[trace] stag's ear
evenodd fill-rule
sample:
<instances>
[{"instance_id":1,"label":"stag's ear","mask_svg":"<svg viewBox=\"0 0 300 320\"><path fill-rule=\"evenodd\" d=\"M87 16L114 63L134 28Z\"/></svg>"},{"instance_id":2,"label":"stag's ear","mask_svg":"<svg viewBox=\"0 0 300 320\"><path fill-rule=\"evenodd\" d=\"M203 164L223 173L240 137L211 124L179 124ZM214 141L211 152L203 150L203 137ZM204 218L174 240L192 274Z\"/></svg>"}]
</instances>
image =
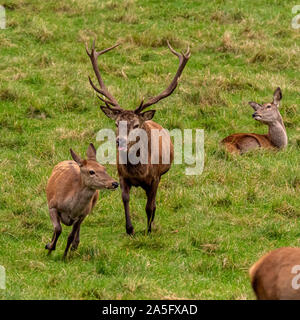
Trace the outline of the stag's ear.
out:
<instances>
[{"instance_id":1,"label":"stag's ear","mask_svg":"<svg viewBox=\"0 0 300 320\"><path fill-rule=\"evenodd\" d=\"M256 112L259 108L263 107L261 105L255 102L248 102L248 103Z\"/></svg>"},{"instance_id":2,"label":"stag's ear","mask_svg":"<svg viewBox=\"0 0 300 320\"><path fill-rule=\"evenodd\" d=\"M100 106L101 109L107 117L112 119L115 120L116 120L116 119L120 113L120 111L118 110L113 110L105 106Z\"/></svg>"},{"instance_id":3,"label":"stag's ear","mask_svg":"<svg viewBox=\"0 0 300 320\"><path fill-rule=\"evenodd\" d=\"M96 150L93 144L91 142L87 150L87 159L92 160L96 160Z\"/></svg>"},{"instance_id":4,"label":"stag's ear","mask_svg":"<svg viewBox=\"0 0 300 320\"><path fill-rule=\"evenodd\" d=\"M280 87L279 87L274 91L273 98L273 104L276 104L274 105L279 106L279 103L282 98L282 93Z\"/></svg>"},{"instance_id":5,"label":"stag's ear","mask_svg":"<svg viewBox=\"0 0 300 320\"><path fill-rule=\"evenodd\" d=\"M142 120L142 121L146 121L150 120L154 117L156 110L150 110L145 112L144 112L139 115Z\"/></svg>"},{"instance_id":6,"label":"stag's ear","mask_svg":"<svg viewBox=\"0 0 300 320\"><path fill-rule=\"evenodd\" d=\"M83 165L83 162L79 156L71 149L70 148L70 152L73 159L80 167Z\"/></svg>"}]
</instances>

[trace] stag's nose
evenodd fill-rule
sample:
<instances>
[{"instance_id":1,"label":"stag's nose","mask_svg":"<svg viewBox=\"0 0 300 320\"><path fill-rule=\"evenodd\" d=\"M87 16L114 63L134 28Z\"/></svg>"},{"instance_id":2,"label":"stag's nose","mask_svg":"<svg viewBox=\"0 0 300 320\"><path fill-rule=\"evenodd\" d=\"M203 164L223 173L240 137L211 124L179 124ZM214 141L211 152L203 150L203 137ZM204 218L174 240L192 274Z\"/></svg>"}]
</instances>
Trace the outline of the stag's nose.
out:
<instances>
[{"instance_id":1,"label":"stag's nose","mask_svg":"<svg viewBox=\"0 0 300 320\"><path fill-rule=\"evenodd\" d=\"M117 137L116 142L116 143L119 148L119 150L124 149L126 148L127 144L127 140L121 137Z\"/></svg>"},{"instance_id":2,"label":"stag's nose","mask_svg":"<svg viewBox=\"0 0 300 320\"><path fill-rule=\"evenodd\" d=\"M118 188L119 184L118 182L113 182L112 184L113 188L116 188L114 189Z\"/></svg>"},{"instance_id":3,"label":"stag's nose","mask_svg":"<svg viewBox=\"0 0 300 320\"><path fill-rule=\"evenodd\" d=\"M252 114L252 116L254 119L257 115L257 112L256 112Z\"/></svg>"},{"instance_id":4,"label":"stag's nose","mask_svg":"<svg viewBox=\"0 0 300 320\"><path fill-rule=\"evenodd\" d=\"M126 145L126 140L123 138L117 137L116 142L118 146L121 146Z\"/></svg>"}]
</instances>

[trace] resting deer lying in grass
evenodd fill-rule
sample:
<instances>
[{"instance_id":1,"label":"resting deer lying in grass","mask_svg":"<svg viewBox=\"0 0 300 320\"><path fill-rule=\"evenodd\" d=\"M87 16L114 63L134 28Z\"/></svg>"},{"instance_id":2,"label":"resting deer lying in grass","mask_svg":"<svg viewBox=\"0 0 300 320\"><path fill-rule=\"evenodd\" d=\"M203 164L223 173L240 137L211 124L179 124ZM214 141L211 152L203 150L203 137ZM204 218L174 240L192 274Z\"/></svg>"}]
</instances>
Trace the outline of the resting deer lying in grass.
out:
<instances>
[{"instance_id":1,"label":"resting deer lying in grass","mask_svg":"<svg viewBox=\"0 0 300 320\"><path fill-rule=\"evenodd\" d=\"M57 241L62 231L61 222L68 226L74 225L68 237L67 245L64 254L64 258L66 257L70 246L72 243L72 250L76 250L79 244L80 225L84 219L91 211L95 205L98 199L98 189L117 189L118 183L106 173L105 168L96 161L96 151L92 143L87 150L87 160L83 160L70 148L71 155L74 161L64 161L55 166L49 179L46 190L49 212L54 229L52 241L46 245L46 249L48 249L50 254L56 247Z\"/></svg>"},{"instance_id":2,"label":"resting deer lying in grass","mask_svg":"<svg viewBox=\"0 0 300 320\"><path fill-rule=\"evenodd\" d=\"M250 272L251 284L258 300L300 300L300 248L295 248L283 247L270 252L257 261L250 269L249 274Z\"/></svg>"},{"instance_id":3,"label":"resting deer lying in grass","mask_svg":"<svg viewBox=\"0 0 300 320\"><path fill-rule=\"evenodd\" d=\"M156 196L159 183L162 175L166 173L170 168L173 160L173 146L169 134L158 124L151 120L155 114L155 110L141 112L147 108L172 94L176 87L180 76L190 56L189 48L185 54L179 54L168 44L170 51L179 58L179 66L175 76L169 86L162 93L155 97L150 98L147 102L142 101L139 107L134 110L124 110L106 88L101 77L97 62L98 56L116 47L117 45L99 52L95 51L95 42L93 42L91 53L86 46L87 53L90 58L100 89L95 86L89 77L90 83L94 90L106 98L98 97L107 105L100 107L106 116L114 120L117 127L117 166L122 192L122 198L125 210L126 226L126 232L130 235L134 234L134 229L131 222L129 207L129 197L131 186L141 187L145 190L147 197L146 211L148 223L147 225L148 233L151 233L151 226L154 219L156 208ZM124 157L124 151L129 151L125 155L127 158L133 145L129 142L128 135L136 129L143 129L146 134L146 141L142 142L148 155L146 164L141 162L134 164L128 159L127 163L121 163L119 156ZM151 148L151 131L154 129L160 130L161 134L157 148ZM125 134L122 134L119 125L124 122L128 125ZM151 163L151 156L159 160L157 164ZM141 147L140 153L140 157L143 158L143 152ZM162 159L169 159L163 163Z\"/></svg>"},{"instance_id":4,"label":"resting deer lying in grass","mask_svg":"<svg viewBox=\"0 0 300 320\"><path fill-rule=\"evenodd\" d=\"M249 102L250 105L255 111L252 116L254 119L268 125L269 129L268 134L242 133L233 134L229 136L222 140L222 142L227 150L232 153L244 153L253 149L261 147L262 148L276 148L280 149L286 147L288 141L285 127L282 118L278 109L279 107L279 103L282 98L281 90L278 86L274 93L273 100L271 103L259 104L255 102Z\"/></svg>"}]
</instances>

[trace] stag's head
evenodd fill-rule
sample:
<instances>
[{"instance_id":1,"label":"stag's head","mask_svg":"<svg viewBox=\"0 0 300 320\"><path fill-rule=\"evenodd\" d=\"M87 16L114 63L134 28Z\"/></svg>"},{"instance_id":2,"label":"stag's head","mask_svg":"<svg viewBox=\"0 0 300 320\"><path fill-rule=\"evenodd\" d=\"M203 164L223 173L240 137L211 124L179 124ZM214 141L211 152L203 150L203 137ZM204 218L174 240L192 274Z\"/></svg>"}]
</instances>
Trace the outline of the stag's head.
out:
<instances>
[{"instance_id":1,"label":"stag's head","mask_svg":"<svg viewBox=\"0 0 300 320\"><path fill-rule=\"evenodd\" d=\"M274 92L273 97L273 101L269 103L259 104L255 102L249 102L249 104L255 111L252 116L254 119L263 123L268 124L278 121L280 121L281 117L279 110L279 105L280 101L282 98L282 93L280 88L278 87Z\"/></svg>"},{"instance_id":2,"label":"stag's head","mask_svg":"<svg viewBox=\"0 0 300 320\"><path fill-rule=\"evenodd\" d=\"M127 148L127 138L130 133L131 132L136 129L142 128L145 121L151 120L154 116L156 110L143 111L148 107L171 95L177 86L181 74L191 54L189 48L187 49L186 53L179 53L174 50L168 42L168 46L171 52L179 58L179 67L170 85L162 92L157 96L151 98L146 102L143 100L137 108L133 110L126 110L121 107L116 100L110 93L104 83L101 76L98 65L97 60L99 56L113 49L119 45L119 43L111 47L98 52L95 49L95 42L94 40L90 53L87 47L86 48L87 53L90 58L100 88L95 86L90 77L89 78L90 83L94 90L99 93L98 98L106 104L100 107L106 116L114 120L117 128L117 137L116 142L120 151ZM120 125L126 126L126 130L120 130Z\"/></svg>"}]
</instances>

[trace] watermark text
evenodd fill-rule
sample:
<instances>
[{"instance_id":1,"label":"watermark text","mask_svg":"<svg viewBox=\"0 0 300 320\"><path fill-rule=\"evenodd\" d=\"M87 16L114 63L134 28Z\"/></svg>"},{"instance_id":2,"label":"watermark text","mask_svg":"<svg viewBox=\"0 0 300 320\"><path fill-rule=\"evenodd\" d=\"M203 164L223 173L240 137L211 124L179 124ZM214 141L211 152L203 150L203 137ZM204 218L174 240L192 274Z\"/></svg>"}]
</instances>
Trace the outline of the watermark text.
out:
<instances>
[{"instance_id":1,"label":"watermark text","mask_svg":"<svg viewBox=\"0 0 300 320\"><path fill-rule=\"evenodd\" d=\"M298 29L300 28L300 5L297 5L292 8L292 12L293 14L297 14L297 15L293 17L291 24L291 25L293 29ZM296 13L298 13L299 11L299 14Z\"/></svg>"}]
</instances>

